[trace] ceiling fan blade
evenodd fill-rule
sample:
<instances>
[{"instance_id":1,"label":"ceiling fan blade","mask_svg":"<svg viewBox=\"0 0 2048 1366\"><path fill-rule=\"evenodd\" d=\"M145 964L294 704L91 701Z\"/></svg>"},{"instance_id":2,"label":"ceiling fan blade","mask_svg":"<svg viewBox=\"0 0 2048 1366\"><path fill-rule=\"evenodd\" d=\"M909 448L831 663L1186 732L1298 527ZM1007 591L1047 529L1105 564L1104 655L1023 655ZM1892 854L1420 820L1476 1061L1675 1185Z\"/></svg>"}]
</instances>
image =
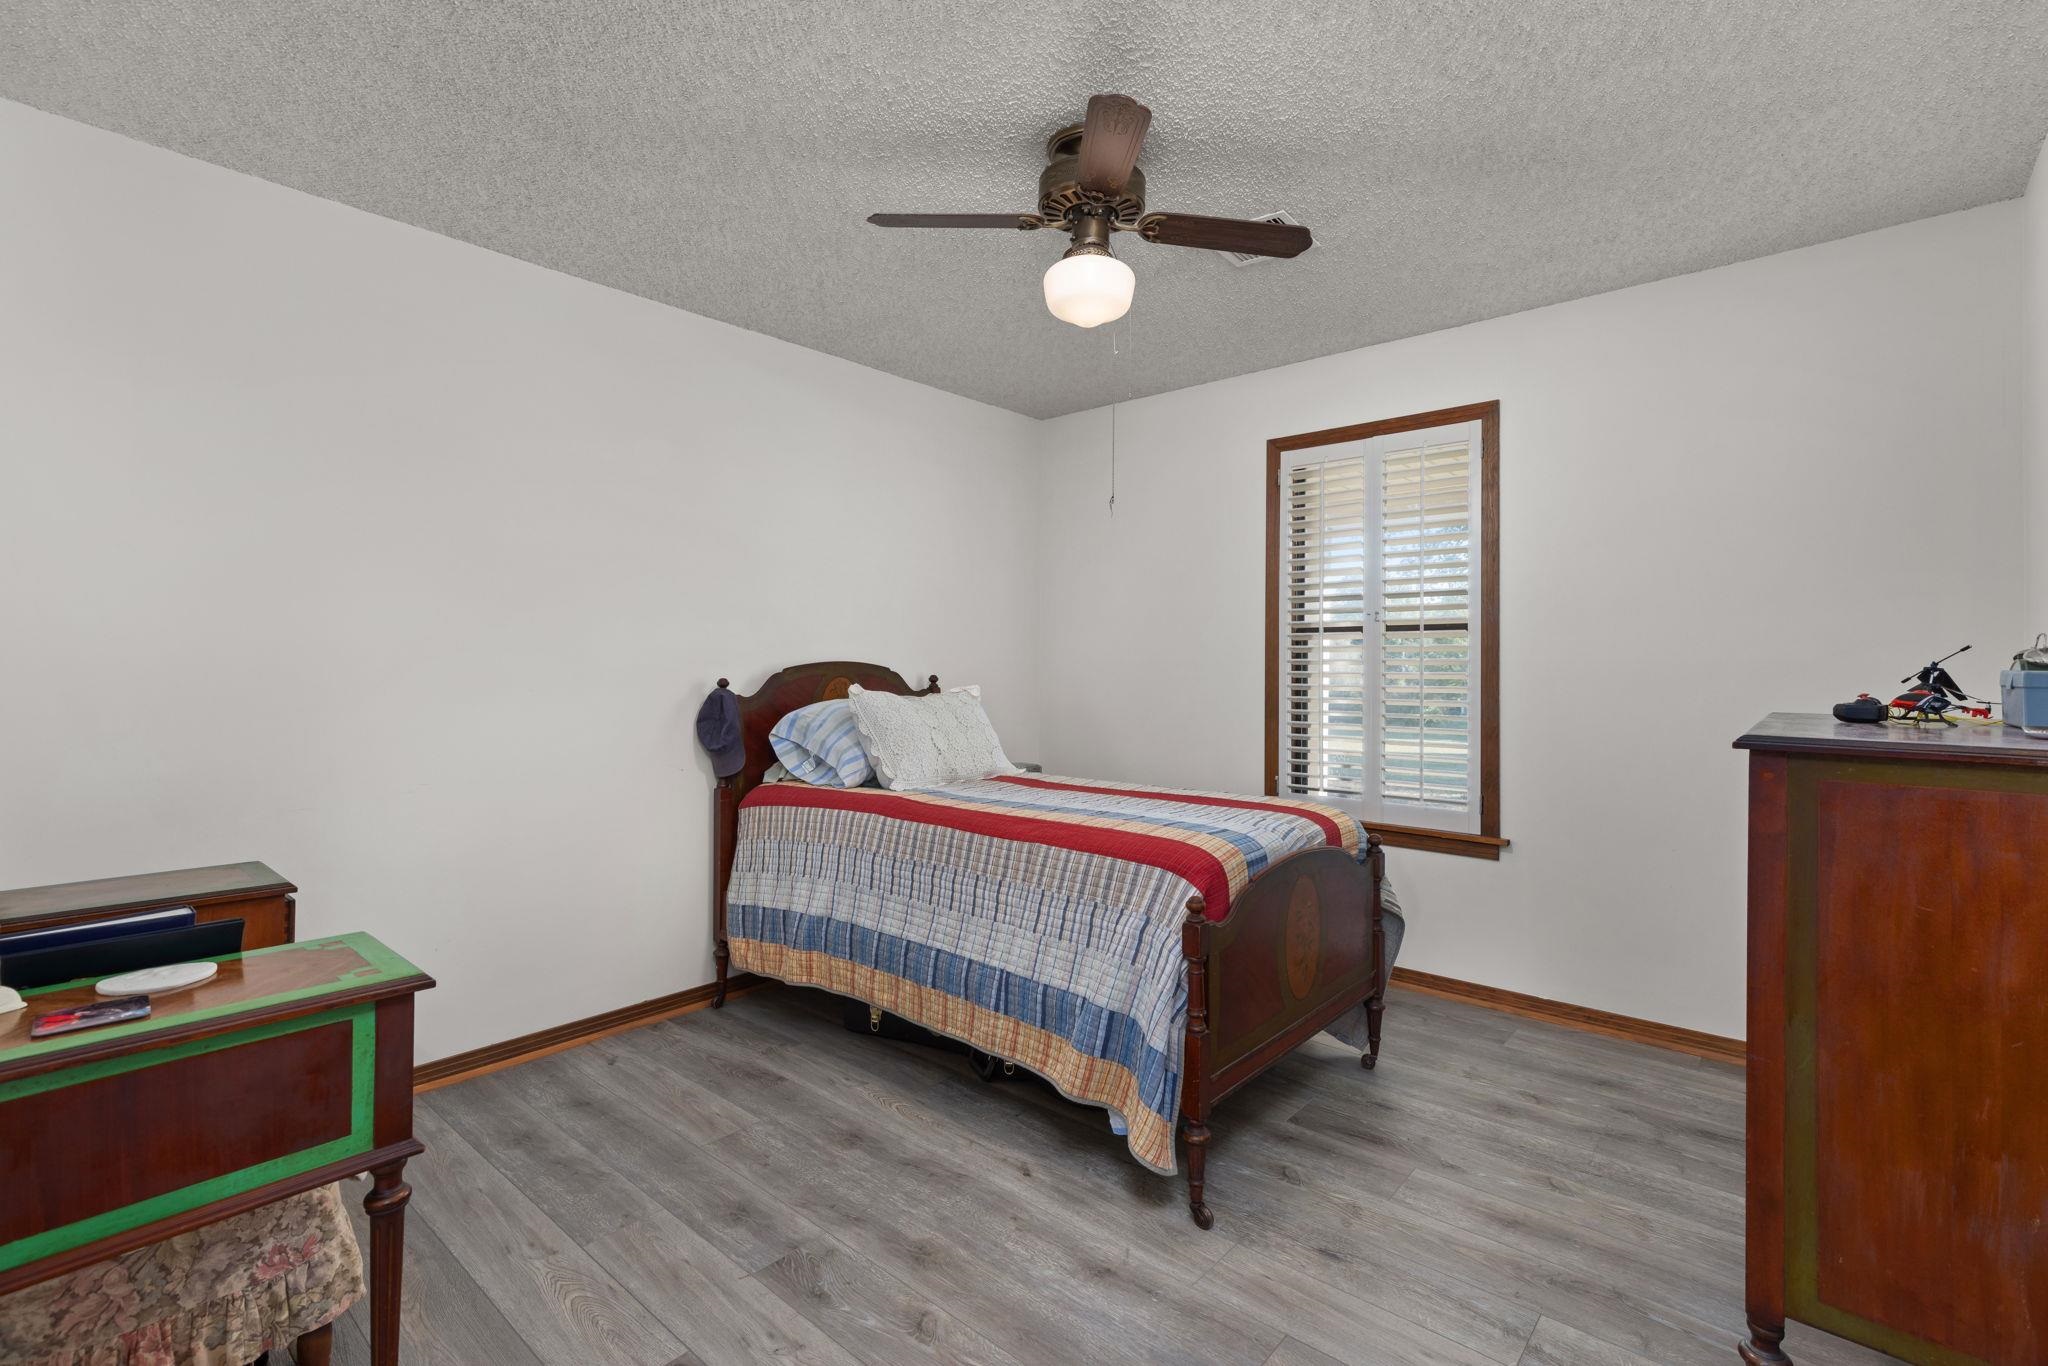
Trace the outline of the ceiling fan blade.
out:
<instances>
[{"instance_id":1,"label":"ceiling fan blade","mask_svg":"<svg viewBox=\"0 0 2048 1366\"><path fill-rule=\"evenodd\" d=\"M1140 221L1138 231L1147 240L1162 244L1282 258L1297 257L1314 243L1309 229L1303 226L1170 213L1148 214Z\"/></svg>"},{"instance_id":2,"label":"ceiling fan blade","mask_svg":"<svg viewBox=\"0 0 2048 1366\"><path fill-rule=\"evenodd\" d=\"M1151 119L1150 109L1126 95L1100 94L1090 97L1078 157L1077 180L1083 191L1112 196L1122 191L1138 159Z\"/></svg>"},{"instance_id":3,"label":"ceiling fan blade","mask_svg":"<svg viewBox=\"0 0 2048 1366\"><path fill-rule=\"evenodd\" d=\"M1016 230L1034 230L1044 227L1044 219L1033 213L991 214L894 214L878 213L870 216L866 221L875 226L906 228L1006 228Z\"/></svg>"}]
</instances>

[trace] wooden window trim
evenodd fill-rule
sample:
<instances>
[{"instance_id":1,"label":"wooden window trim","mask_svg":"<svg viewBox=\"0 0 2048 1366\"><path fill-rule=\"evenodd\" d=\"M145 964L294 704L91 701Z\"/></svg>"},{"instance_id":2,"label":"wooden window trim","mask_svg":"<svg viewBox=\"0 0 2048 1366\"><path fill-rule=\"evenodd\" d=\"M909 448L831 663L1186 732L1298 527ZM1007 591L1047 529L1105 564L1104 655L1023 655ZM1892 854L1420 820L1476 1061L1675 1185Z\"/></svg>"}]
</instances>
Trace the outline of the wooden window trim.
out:
<instances>
[{"instance_id":1,"label":"wooden window trim","mask_svg":"<svg viewBox=\"0 0 2048 1366\"><path fill-rule=\"evenodd\" d=\"M1479 507L1481 511L1480 615L1480 831L1476 834L1368 822L1366 826L1388 845L1495 860L1510 842L1500 835L1499 591L1499 486L1500 406L1497 400L1269 439L1266 458L1265 793L1276 796L1280 760L1279 725L1281 702L1278 672L1281 648L1280 561L1284 504L1278 483L1284 456L1289 452L1326 445L1345 444L1418 429L1477 421L1481 430Z\"/></svg>"}]
</instances>

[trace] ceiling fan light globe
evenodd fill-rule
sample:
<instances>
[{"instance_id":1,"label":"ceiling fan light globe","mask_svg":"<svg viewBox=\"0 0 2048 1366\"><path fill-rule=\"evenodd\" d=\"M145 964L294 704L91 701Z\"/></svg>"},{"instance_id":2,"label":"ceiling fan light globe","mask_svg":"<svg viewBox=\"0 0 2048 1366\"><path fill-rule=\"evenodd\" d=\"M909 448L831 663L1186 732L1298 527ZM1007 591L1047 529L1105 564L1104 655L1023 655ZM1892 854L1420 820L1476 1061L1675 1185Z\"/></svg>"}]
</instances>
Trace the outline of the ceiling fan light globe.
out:
<instances>
[{"instance_id":1,"label":"ceiling fan light globe","mask_svg":"<svg viewBox=\"0 0 2048 1366\"><path fill-rule=\"evenodd\" d=\"M1056 318L1079 327L1092 328L1122 318L1131 306L1135 287L1135 274L1128 265L1107 253L1073 253L1053 263L1044 276L1044 292L1047 308Z\"/></svg>"}]
</instances>

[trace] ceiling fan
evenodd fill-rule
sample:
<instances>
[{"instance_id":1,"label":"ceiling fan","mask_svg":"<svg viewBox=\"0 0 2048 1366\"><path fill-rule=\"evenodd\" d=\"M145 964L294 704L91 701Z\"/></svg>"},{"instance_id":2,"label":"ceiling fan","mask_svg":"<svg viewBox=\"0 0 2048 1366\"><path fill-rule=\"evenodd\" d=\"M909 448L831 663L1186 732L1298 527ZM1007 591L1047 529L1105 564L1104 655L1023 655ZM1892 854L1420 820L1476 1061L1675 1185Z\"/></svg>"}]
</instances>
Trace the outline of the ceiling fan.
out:
<instances>
[{"instance_id":1,"label":"ceiling fan","mask_svg":"<svg viewBox=\"0 0 2048 1366\"><path fill-rule=\"evenodd\" d=\"M1145 211L1145 178L1136 164L1151 121L1150 109L1128 96L1099 93L1089 99L1084 123L1061 128L1047 140L1048 165L1040 176L1037 212L1001 214L874 214L866 221L881 227L1055 229L1071 234L1072 246L1045 272L1044 289L1048 310L1062 320L1088 329L1121 318L1130 306L1136 281L1132 270L1110 252L1110 234L1124 230L1156 243L1281 258L1295 257L1313 245L1309 229L1299 225Z\"/></svg>"}]
</instances>

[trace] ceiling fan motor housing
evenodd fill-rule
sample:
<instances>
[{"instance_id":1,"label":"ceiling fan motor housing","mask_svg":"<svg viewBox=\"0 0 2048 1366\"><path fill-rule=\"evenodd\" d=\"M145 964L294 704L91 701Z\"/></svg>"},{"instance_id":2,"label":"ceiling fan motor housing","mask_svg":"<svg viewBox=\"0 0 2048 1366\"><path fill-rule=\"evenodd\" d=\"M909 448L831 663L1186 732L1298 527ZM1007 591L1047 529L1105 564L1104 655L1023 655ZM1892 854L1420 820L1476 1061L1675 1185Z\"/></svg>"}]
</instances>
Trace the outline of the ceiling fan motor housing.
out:
<instances>
[{"instance_id":1,"label":"ceiling fan motor housing","mask_svg":"<svg viewBox=\"0 0 2048 1366\"><path fill-rule=\"evenodd\" d=\"M1059 130L1047 141L1048 165L1040 176L1038 209L1049 225L1072 225L1071 218L1085 206L1098 205L1116 230L1135 231L1144 211L1144 172L1134 166L1122 190L1111 197L1083 190L1079 183L1079 147L1083 126L1078 124Z\"/></svg>"},{"instance_id":2,"label":"ceiling fan motor housing","mask_svg":"<svg viewBox=\"0 0 2048 1366\"><path fill-rule=\"evenodd\" d=\"M1091 267L1070 258L1098 256L1112 259L1108 244L1115 231L1134 231L1151 243L1228 253L1236 257L1297 257L1314 243L1307 228L1275 214L1254 221L1185 214L1146 212L1144 175L1137 165L1151 121L1151 110L1131 97L1116 93L1090 96L1085 122L1060 128L1046 141L1047 164L1040 177L1037 213L874 214L868 222L884 228L1059 230L1073 238L1064 278L1077 281ZM1086 327L1122 314L1109 314L1093 323L1062 313L1048 296L1055 314ZM1128 281L1117 276L1124 307L1129 301Z\"/></svg>"}]
</instances>

